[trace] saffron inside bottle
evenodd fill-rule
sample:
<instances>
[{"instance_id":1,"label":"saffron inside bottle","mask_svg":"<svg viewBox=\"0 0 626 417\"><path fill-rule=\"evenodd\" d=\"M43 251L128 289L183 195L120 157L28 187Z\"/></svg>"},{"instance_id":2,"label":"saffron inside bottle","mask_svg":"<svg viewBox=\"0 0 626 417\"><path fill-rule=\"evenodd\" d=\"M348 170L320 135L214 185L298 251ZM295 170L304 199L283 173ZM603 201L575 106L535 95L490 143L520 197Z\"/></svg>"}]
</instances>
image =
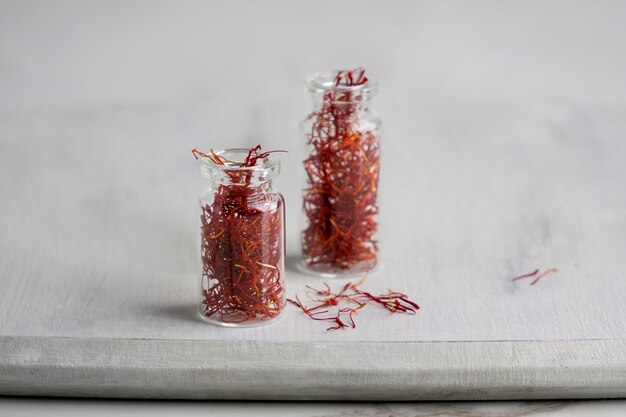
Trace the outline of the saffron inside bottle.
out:
<instances>
[{"instance_id":1,"label":"saffron inside bottle","mask_svg":"<svg viewBox=\"0 0 626 417\"><path fill-rule=\"evenodd\" d=\"M194 150L195 155L200 154L202 175L210 181L200 199L200 314L203 319L215 324L226 326L255 326L270 323L279 318L285 306L284 275L284 201L282 195L272 188L272 179L280 172L280 163L270 157L269 152L261 153L259 147L251 149L228 149L207 155Z\"/></svg>"},{"instance_id":2,"label":"saffron inside bottle","mask_svg":"<svg viewBox=\"0 0 626 417\"><path fill-rule=\"evenodd\" d=\"M303 163L306 174L306 183L303 193L303 209L306 222L301 235L302 251L301 267L306 271L325 277L347 277L360 275L375 268L378 262L378 243L375 236L378 226L376 222L380 159L380 119L370 110L369 101L377 94L377 84L367 79L363 69L319 73L308 78L306 84L314 102L314 111L301 123L307 144L307 156Z\"/></svg>"}]
</instances>

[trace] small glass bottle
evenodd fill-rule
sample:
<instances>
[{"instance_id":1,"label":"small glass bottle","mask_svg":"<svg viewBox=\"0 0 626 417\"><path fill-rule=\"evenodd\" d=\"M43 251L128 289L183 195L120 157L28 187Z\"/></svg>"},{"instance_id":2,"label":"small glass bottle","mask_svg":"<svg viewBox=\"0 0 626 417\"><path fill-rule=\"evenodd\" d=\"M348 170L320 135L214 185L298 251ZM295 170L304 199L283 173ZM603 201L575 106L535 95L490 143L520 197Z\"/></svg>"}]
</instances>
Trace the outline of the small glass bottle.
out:
<instances>
[{"instance_id":1,"label":"small glass bottle","mask_svg":"<svg viewBox=\"0 0 626 417\"><path fill-rule=\"evenodd\" d=\"M217 164L215 159L207 155L201 159L201 173L210 182L200 197L200 315L205 320L218 325L237 327L250 327L269 323L278 319L285 307L284 284L284 248L285 244L284 219L284 198L272 187L272 180L280 173L280 162L268 156L259 160L252 166L241 166L246 156L250 154L252 150L235 148L213 153L225 164Z\"/></svg>"},{"instance_id":2,"label":"small glass bottle","mask_svg":"<svg viewBox=\"0 0 626 417\"><path fill-rule=\"evenodd\" d=\"M328 278L360 275L375 268L378 262L377 223L375 218L378 213L377 198L380 158L380 147L379 142L381 121L370 109L370 100L378 93L378 84L366 78L363 69L350 71L331 71L314 74L306 79L306 85L314 103L314 109L301 124L307 145L306 158L303 162L306 175L306 183L303 193L303 204L305 223L301 236L302 258L300 265L305 271Z\"/></svg>"}]
</instances>

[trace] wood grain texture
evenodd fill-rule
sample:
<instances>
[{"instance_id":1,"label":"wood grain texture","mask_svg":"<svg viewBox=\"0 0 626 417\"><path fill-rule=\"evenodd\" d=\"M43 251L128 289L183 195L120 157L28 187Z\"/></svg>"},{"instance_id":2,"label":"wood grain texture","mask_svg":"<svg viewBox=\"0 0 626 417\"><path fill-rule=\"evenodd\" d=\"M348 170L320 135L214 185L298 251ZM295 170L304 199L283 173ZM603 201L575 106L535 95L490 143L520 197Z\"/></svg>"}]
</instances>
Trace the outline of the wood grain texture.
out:
<instances>
[{"instance_id":1,"label":"wood grain texture","mask_svg":"<svg viewBox=\"0 0 626 417\"><path fill-rule=\"evenodd\" d=\"M225 137L247 137L246 132L261 130L224 117L217 102L173 106L132 106L51 110L1 110L0 152L0 323L1 393L23 394L209 398L410 399L605 397L625 395L626 271L626 113L618 107L583 106L559 102L502 102L418 101L396 105L388 98L381 184L381 235L383 267L366 282L372 292L393 288L407 293L424 308L415 316L393 315L368 307L359 316L357 330L327 333L322 326L289 307L283 320L271 326L246 330L217 328L198 322L195 262L197 229L196 198L203 184L189 150L196 146L234 146ZM288 294L320 281L300 274L292 267L297 253L300 159L296 127L273 131L266 147L290 149L277 185L286 194L289 250ZM289 126L307 111L298 101L287 101L257 115L259 126ZM559 268L534 287L510 278L537 268ZM231 136L212 126L232 126ZM263 140L252 136L243 146Z\"/></svg>"}]
</instances>

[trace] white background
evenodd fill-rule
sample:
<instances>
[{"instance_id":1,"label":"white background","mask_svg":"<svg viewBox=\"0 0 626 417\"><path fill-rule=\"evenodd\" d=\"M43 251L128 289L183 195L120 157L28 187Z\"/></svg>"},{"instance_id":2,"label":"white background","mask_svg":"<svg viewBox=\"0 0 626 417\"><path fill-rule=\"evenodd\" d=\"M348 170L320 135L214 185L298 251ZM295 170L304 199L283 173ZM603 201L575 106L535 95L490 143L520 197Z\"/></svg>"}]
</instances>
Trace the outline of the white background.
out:
<instances>
[{"instance_id":1,"label":"white background","mask_svg":"<svg viewBox=\"0 0 626 417\"><path fill-rule=\"evenodd\" d=\"M484 99L538 97L591 102L624 103L626 61L625 34L626 3L622 1L364 1L209 1L60 1L0 1L0 104L9 105L141 102L174 102L210 99L229 104L229 112L242 112L245 121L253 122L255 109L275 105L276 100L294 97L292 90L300 88L303 75L328 68L364 66L382 82L387 100L404 95L443 96Z\"/></svg>"}]
</instances>

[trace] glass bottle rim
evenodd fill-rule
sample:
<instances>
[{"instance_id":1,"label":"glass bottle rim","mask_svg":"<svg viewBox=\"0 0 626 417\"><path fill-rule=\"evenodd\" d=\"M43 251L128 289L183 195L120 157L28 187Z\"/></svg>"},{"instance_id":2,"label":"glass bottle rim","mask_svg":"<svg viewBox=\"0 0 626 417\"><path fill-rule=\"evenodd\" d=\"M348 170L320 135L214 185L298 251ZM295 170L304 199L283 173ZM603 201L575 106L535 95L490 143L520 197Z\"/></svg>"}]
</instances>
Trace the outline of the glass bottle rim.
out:
<instances>
[{"instance_id":1,"label":"glass bottle rim","mask_svg":"<svg viewBox=\"0 0 626 417\"><path fill-rule=\"evenodd\" d=\"M227 148L214 151L214 153L232 162L227 162L223 165L218 164L208 157L198 157L201 164L201 172L204 177L210 180L228 180L229 174L238 173L247 173L251 174L240 178L247 178L254 183L264 182L268 181L277 176L280 172L280 160L272 158L272 154L262 159L258 160L256 165L248 167L243 167L236 164L242 162L248 154L250 150L249 148Z\"/></svg>"},{"instance_id":2,"label":"glass bottle rim","mask_svg":"<svg viewBox=\"0 0 626 417\"><path fill-rule=\"evenodd\" d=\"M250 150L249 148L227 148L214 151L215 154L233 162L227 162L223 165L217 164L210 158L201 156L199 159L203 164L220 171L253 171L263 171L271 169L280 164L280 160L274 159L270 155L262 159L259 159L256 165L247 167L237 165L242 162L248 154Z\"/></svg>"},{"instance_id":3,"label":"glass bottle rim","mask_svg":"<svg viewBox=\"0 0 626 417\"><path fill-rule=\"evenodd\" d=\"M308 92L315 95L322 94L328 91L351 92L360 93L367 97L375 96L378 92L378 82L368 78L368 81L361 85L349 86L343 85L335 86L335 80L340 71L338 70L334 70L332 71L326 71L315 73L305 78L305 85L307 88Z\"/></svg>"}]
</instances>

